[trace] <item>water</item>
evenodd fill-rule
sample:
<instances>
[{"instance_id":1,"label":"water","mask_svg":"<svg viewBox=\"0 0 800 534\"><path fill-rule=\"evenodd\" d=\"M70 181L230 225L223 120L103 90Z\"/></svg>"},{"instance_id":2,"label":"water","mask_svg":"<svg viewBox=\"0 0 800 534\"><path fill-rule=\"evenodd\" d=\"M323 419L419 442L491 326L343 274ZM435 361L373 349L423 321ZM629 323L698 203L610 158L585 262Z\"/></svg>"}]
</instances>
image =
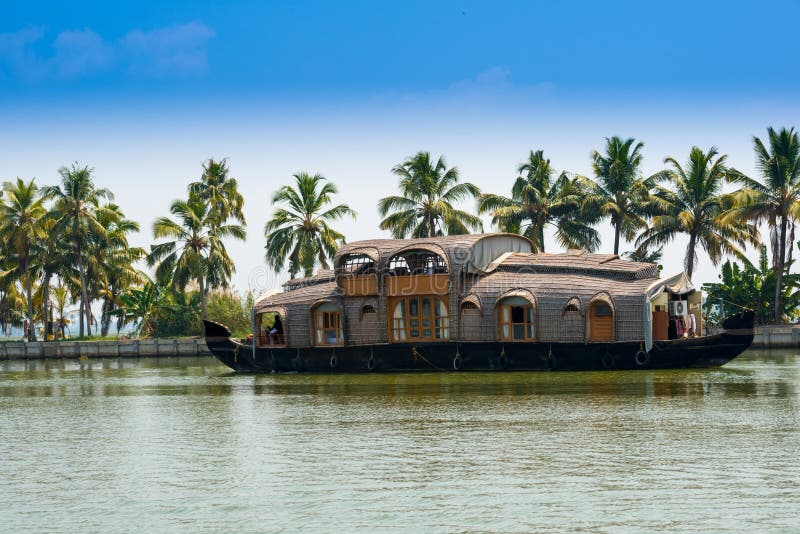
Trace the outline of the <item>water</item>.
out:
<instances>
[{"instance_id":1,"label":"water","mask_svg":"<svg viewBox=\"0 0 800 534\"><path fill-rule=\"evenodd\" d=\"M324 531L528 532L797 531L800 527L800 355L788 352L749 352L722 369L660 372L456 374L328 376L235 376L211 359L189 359L22 362L0 362L0 531L97 532L263 532L287 530Z\"/></svg>"}]
</instances>

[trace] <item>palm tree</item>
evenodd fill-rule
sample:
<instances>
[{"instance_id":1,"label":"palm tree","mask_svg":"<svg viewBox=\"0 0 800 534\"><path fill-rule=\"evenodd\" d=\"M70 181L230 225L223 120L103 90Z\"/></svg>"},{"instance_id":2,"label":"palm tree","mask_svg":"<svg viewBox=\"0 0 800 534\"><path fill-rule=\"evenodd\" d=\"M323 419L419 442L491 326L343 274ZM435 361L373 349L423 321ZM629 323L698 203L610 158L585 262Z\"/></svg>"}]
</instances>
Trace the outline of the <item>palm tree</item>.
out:
<instances>
[{"instance_id":1,"label":"palm tree","mask_svg":"<svg viewBox=\"0 0 800 534\"><path fill-rule=\"evenodd\" d=\"M27 183L18 177L16 182L4 182L3 187L3 199L0 203L0 240L6 243L10 253L16 258L18 274L23 278L27 308L27 316L30 322L30 327L25 334L30 341L35 341L35 331L33 327L34 315L31 268L31 252L36 242L43 237L43 228L40 222L46 212L43 199L33 178Z\"/></svg>"},{"instance_id":2,"label":"palm tree","mask_svg":"<svg viewBox=\"0 0 800 534\"><path fill-rule=\"evenodd\" d=\"M726 253L742 257L743 253L739 247L745 247L747 243L758 244L758 233L756 228L742 219L727 217L727 211L731 205L731 198L722 194L722 187L726 177L725 155L720 155L714 146L706 152L697 147L692 147L686 169L675 158L669 157L664 160L672 168L663 172L663 176L669 180L671 187L655 186L654 196L662 211L659 215L654 216L650 227L637 238L637 246L645 250L653 246L662 246L670 242L679 234L683 233L689 236L684 262L687 273L691 279L697 257L696 247L701 246L708 254L715 267Z\"/></svg>"},{"instance_id":3,"label":"palm tree","mask_svg":"<svg viewBox=\"0 0 800 534\"><path fill-rule=\"evenodd\" d=\"M104 206L104 210L97 217L103 231L92 235L89 268L93 281L98 287L97 295L102 299L101 330L102 337L108 335L111 319L111 313L119 303L119 297L128 287L141 281L141 275L135 268L133 264L145 257L146 253L141 247L129 247L127 236L132 232L138 232L139 224L126 218L118 205L110 203Z\"/></svg>"},{"instance_id":4,"label":"palm tree","mask_svg":"<svg viewBox=\"0 0 800 534\"><path fill-rule=\"evenodd\" d=\"M545 252L544 230L547 225L554 226L559 243L566 248L578 248L594 251L599 247L600 239L597 231L588 224L589 217L582 213L582 202L590 187L586 179L579 176L571 178L564 171L553 181L552 177L554 173L549 160L544 158L542 150L530 152L528 161L518 167L519 175L513 184L511 198L492 194L481 195L479 199L479 213L492 213L492 222L502 231L520 233L530 239L534 244L537 252Z\"/></svg>"},{"instance_id":5,"label":"palm tree","mask_svg":"<svg viewBox=\"0 0 800 534\"><path fill-rule=\"evenodd\" d=\"M46 197L54 199L54 208L58 221L53 229L54 233L62 235L65 241L70 242L74 253L74 262L77 269L80 283L80 324L79 335L84 336L84 317L86 318L88 330L91 334L91 314L87 280L87 249L90 230L96 234L102 231L102 227L96 218L99 211L103 210L99 203L103 199L113 200L113 195L109 190L96 187L93 181L93 169L87 166L80 167L76 162L70 168L62 167L59 171L61 178L61 185L44 188Z\"/></svg>"},{"instance_id":6,"label":"palm tree","mask_svg":"<svg viewBox=\"0 0 800 534\"><path fill-rule=\"evenodd\" d=\"M661 260L663 256L663 247L660 247L654 250L650 250L642 247L637 247L635 250L626 252L621 255L625 257L629 260L634 262L658 264Z\"/></svg>"},{"instance_id":7,"label":"palm tree","mask_svg":"<svg viewBox=\"0 0 800 534\"><path fill-rule=\"evenodd\" d=\"M130 287L119 297L120 305L110 313L119 317L119 324L123 325L131 322L138 323L138 334L142 336L150 336L158 334L158 322L163 314L172 311L168 301L168 293L155 282L145 277L145 283L140 287Z\"/></svg>"},{"instance_id":8,"label":"palm tree","mask_svg":"<svg viewBox=\"0 0 800 534\"><path fill-rule=\"evenodd\" d=\"M458 183L459 179L458 169L454 167L448 169L444 158L440 157L434 162L428 152L421 151L393 169L393 173L400 177L400 195L390 196L381 199L378 204L379 213L384 218L379 225L382 230L390 230L394 238L415 237L432 237L436 235L467 234L470 230L482 232L482 223L479 217L455 208L453 204L468 198L479 198L480 188L468 182Z\"/></svg>"},{"instance_id":9,"label":"palm tree","mask_svg":"<svg viewBox=\"0 0 800 534\"><path fill-rule=\"evenodd\" d=\"M605 155L595 150L591 155L596 181L593 193L585 198L585 207L589 210L596 210L600 216L609 218L615 233L614 254L619 254L620 236L629 241L634 239L636 232L646 226L646 217L651 216L650 191L658 176L646 178L641 177L639 168L642 160L641 154L644 144L632 138L625 139L616 136L606 139Z\"/></svg>"},{"instance_id":10,"label":"palm tree","mask_svg":"<svg viewBox=\"0 0 800 534\"><path fill-rule=\"evenodd\" d=\"M211 210L215 212L220 223L226 222L228 218L233 218L244 226L245 220L242 210L244 202L243 196L238 192L238 183L236 179L228 176L229 171L228 160L224 159L216 161L212 158L203 163L203 172L200 181L192 182L189 186L189 192L210 205Z\"/></svg>"},{"instance_id":11,"label":"palm tree","mask_svg":"<svg viewBox=\"0 0 800 534\"><path fill-rule=\"evenodd\" d=\"M770 127L767 131L768 135L769 149L759 137L753 137L757 166L761 175L761 181L749 177L735 169L730 169L728 176L731 181L741 184L743 188L734 194L735 207L731 212L731 218L748 218L757 224L766 221L770 229L773 248L773 265L776 272L776 280L774 314L776 323L782 323L783 297L783 279L787 264L787 236L789 229L800 216L800 141L794 128L777 131ZM791 250L792 242L788 242L788 249Z\"/></svg>"},{"instance_id":12,"label":"palm tree","mask_svg":"<svg viewBox=\"0 0 800 534\"><path fill-rule=\"evenodd\" d=\"M66 307L67 303L71 298L69 287L65 284L63 280L59 280L59 284L52 288L52 292L54 300L55 309L58 314L56 337L60 331L63 338L65 328L68 322L65 316Z\"/></svg>"},{"instance_id":13,"label":"palm tree","mask_svg":"<svg viewBox=\"0 0 800 534\"><path fill-rule=\"evenodd\" d=\"M52 305L50 292L52 279L57 275L61 275L62 281L74 268L74 256L69 249L65 249L61 244L64 236L56 233L54 229L58 223L58 214L52 207L41 220L44 236L36 242L34 247L33 256L37 258L36 265L38 274L41 279L39 300L40 298L41 315L45 323L45 337L50 333L49 326L52 314Z\"/></svg>"},{"instance_id":14,"label":"palm tree","mask_svg":"<svg viewBox=\"0 0 800 534\"><path fill-rule=\"evenodd\" d=\"M201 317L206 320L207 292L209 288L225 287L235 268L222 240L227 237L244 240L246 234L242 225L232 224L219 224L218 216L202 199L190 194L188 201L174 200L169 211L178 218L177 222L167 217L160 217L154 222L153 231L155 239L167 239L167 241L153 245L147 260L150 266L156 265L156 280L160 283L170 283L174 289L183 290L190 281L196 281L199 287L201 302Z\"/></svg>"},{"instance_id":15,"label":"palm tree","mask_svg":"<svg viewBox=\"0 0 800 534\"><path fill-rule=\"evenodd\" d=\"M303 172L293 175L296 185L282 187L273 195L272 203L284 205L275 209L271 219L266 223L264 232L266 237L265 260L278 273L288 261L289 276L293 279L301 269L306 277L312 275L315 264L319 262L323 269L329 268L328 260L332 258L338 249L345 241L343 235L331 227L330 223L337 221L348 215L355 219L357 213L344 203L330 207L332 196L338 192L336 186L318 174L312 175Z\"/></svg>"}]
</instances>

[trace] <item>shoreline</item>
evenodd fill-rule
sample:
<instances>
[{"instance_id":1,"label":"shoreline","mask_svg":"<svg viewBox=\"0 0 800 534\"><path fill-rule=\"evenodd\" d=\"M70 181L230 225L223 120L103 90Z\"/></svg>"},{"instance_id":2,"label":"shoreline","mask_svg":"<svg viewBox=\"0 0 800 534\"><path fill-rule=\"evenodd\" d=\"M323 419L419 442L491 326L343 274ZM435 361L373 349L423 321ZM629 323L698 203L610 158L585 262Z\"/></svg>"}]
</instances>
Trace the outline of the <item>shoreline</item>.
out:
<instances>
[{"instance_id":1,"label":"shoreline","mask_svg":"<svg viewBox=\"0 0 800 534\"><path fill-rule=\"evenodd\" d=\"M4 342L0 344L0 360L79 359L83 357L92 359L105 358L129 358L166 356L171 357L185 357L212 356L202 337L184 337L182 338L157 338L122 340L70 341ZM755 327L755 336L751 348L763 349L778 348L800 348L800 325L768 325ZM710 333L716 333L716 329L712 328Z\"/></svg>"},{"instance_id":2,"label":"shoreline","mask_svg":"<svg viewBox=\"0 0 800 534\"><path fill-rule=\"evenodd\" d=\"M79 359L83 357L92 359L101 358L131 358L164 356L181 357L211 356L202 337L187 337L185 338L157 338L122 340L72 341L0 342L0 360Z\"/></svg>"}]
</instances>

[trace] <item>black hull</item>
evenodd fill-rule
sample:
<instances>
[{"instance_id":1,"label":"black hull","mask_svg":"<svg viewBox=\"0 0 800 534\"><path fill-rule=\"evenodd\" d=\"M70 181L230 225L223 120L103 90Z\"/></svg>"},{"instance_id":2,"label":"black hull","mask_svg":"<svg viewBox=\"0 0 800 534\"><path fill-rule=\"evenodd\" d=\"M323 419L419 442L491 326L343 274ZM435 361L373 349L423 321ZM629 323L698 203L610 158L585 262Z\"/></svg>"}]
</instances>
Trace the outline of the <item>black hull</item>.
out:
<instances>
[{"instance_id":1,"label":"black hull","mask_svg":"<svg viewBox=\"0 0 800 534\"><path fill-rule=\"evenodd\" d=\"M220 361L235 371L265 373L292 373L297 372L330 373L443 371L574 371L697 368L717 367L726 364L749 347L753 339L753 320L751 312L728 318L724 325L726 330L717 335L655 342L651 352L645 353L641 342L592 343L542 343L458 342L389 344L365 346L290 348L253 347L231 339L229 331L224 326L208 321L204 322L208 348Z\"/></svg>"}]
</instances>

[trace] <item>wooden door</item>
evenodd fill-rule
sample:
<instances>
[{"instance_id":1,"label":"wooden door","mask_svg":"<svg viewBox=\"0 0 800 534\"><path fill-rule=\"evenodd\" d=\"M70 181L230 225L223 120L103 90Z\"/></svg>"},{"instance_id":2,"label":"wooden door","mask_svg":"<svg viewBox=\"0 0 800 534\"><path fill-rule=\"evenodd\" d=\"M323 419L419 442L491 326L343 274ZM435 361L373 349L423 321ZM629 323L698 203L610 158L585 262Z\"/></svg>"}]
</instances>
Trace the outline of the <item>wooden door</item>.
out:
<instances>
[{"instance_id":1,"label":"wooden door","mask_svg":"<svg viewBox=\"0 0 800 534\"><path fill-rule=\"evenodd\" d=\"M613 310L609 304L603 301L595 301L590 306L590 316L589 320L590 328L590 332L589 341L600 342L605 342L614 341L614 319Z\"/></svg>"}]
</instances>

